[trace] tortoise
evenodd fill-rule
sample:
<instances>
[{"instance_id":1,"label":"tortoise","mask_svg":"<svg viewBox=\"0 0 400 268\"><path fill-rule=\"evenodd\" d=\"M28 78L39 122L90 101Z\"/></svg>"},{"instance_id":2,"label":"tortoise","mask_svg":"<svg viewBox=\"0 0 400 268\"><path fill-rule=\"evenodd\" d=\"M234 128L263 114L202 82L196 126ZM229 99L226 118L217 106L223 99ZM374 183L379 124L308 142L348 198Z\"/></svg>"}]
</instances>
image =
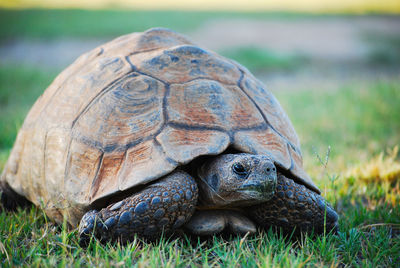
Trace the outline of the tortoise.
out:
<instances>
[{"instance_id":1,"label":"tortoise","mask_svg":"<svg viewBox=\"0 0 400 268\"><path fill-rule=\"evenodd\" d=\"M101 240L115 240L128 241L137 235L150 238L180 230L194 235L205 236L225 232L235 234L254 233L259 228L277 227L289 232L313 230L317 233L337 230L338 215L320 195L320 191L303 169L299 139L288 117L276 99L247 69L236 62L199 47L180 34L164 28L154 28L144 32L124 35L81 56L58 76L31 108L21 128L0 179L3 207L10 208L31 203L42 207L49 217L59 223L65 219L71 227L79 227L81 241L85 242L92 233Z\"/></svg>"}]
</instances>

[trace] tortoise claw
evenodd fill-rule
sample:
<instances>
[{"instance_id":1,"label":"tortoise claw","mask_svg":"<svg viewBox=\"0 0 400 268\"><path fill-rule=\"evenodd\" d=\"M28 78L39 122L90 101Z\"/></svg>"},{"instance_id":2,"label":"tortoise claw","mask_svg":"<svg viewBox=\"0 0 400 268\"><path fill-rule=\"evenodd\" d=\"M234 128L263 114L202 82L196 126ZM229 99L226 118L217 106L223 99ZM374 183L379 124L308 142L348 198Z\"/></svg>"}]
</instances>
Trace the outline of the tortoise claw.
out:
<instances>
[{"instance_id":1,"label":"tortoise claw","mask_svg":"<svg viewBox=\"0 0 400 268\"><path fill-rule=\"evenodd\" d=\"M82 247L86 247L89 244L90 240L95 233L95 226L101 222L97 210L92 210L83 215L79 225L79 238L80 236L79 242Z\"/></svg>"}]
</instances>

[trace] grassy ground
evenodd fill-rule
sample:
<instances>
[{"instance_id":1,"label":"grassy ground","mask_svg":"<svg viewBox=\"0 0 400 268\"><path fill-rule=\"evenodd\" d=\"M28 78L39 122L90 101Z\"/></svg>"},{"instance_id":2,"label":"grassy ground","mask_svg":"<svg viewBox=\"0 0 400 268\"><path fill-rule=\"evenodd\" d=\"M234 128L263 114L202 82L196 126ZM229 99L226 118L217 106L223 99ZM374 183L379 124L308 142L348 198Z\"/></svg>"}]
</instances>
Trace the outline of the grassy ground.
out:
<instances>
[{"instance_id":1,"label":"grassy ground","mask_svg":"<svg viewBox=\"0 0 400 268\"><path fill-rule=\"evenodd\" d=\"M92 241L87 249L80 248L76 230L69 230L64 226L57 226L48 220L40 208L33 208L12 213L0 211L0 267L21 266L125 266L136 265L140 267L181 266L247 266L270 267L339 266L400 267L400 164L399 155L395 148L400 144L400 79L393 78L366 83L361 81L339 86L330 92L311 89L295 91L273 91L293 122L302 143L306 169L323 191L325 196L334 206L340 215L340 233L336 235L326 235L315 238L307 236L297 240L290 240L270 231L264 231L253 237L222 238L217 236L207 241L191 240L184 236L178 239L162 239L155 243L146 243L138 239L128 245L110 244L105 245ZM0 64L0 170L2 170L18 130L22 123L25 115L35 100L54 78L58 71L44 71L26 66ZM285 58L277 58L263 51L250 52L250 56L242 51L234 51L231 56L242 62L250 57L261 58L264 62L259 69L282 69L282 60L292 61ZM48 25L33 26L40 34L22 28L18 30L21 36L41 36L46 31L57 32ZM44 11L26 11L28 16L33 12L56 18L61 13ZM0 14L0 26L5 14L10 21L24 13L6 13ZM79 30L66 27L66 33L89 30L86 26ZM2 26L0 31L3 36L11 36ZM99 33L104 33L105 28L96 24L93 28L100 27ZM81 15L88 15L83 11L77 11ZM137 13L136 18L146 17ZM120 34L126 30L118 28Z\"/></svg>"}]
</instances>

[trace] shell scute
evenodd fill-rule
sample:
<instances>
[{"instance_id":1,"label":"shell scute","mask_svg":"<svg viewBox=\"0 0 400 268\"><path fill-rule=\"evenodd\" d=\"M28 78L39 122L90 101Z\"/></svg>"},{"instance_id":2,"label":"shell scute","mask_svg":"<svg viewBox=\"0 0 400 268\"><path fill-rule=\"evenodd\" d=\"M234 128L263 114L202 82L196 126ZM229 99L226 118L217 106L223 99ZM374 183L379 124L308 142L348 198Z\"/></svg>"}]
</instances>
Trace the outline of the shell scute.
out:
<instances>
[{"instance_id":1,"label":"shell scute","mask_svg":"<svg viewBox=\"0 0 400 268\"><path fill-rule=\"evenodd\" d=\"M133 186L145 184L170 172L179 164L170 160L165 154L160 146L155 143L153 139L150 140L144 141L127 150L123 166L118 176L119 182L119 190L124 190L133 187ZM98 199L98 196L93 197Z\"/></svg>"},{"instance_id":2,"label":"shell scute","mask_svg":"<svg viewBox=\"0 0 400 268\"><path fill-rule=\"evenodd\" d=\"M234 147L239 150L250 153L270 156L275 162L283 168L289 170L291 166L291 157L289 153L287 143L283 139L283 138L270 128L264 130L257 130L239 131L235 133L234 138Z\"/></svg>"},{"instance_id":3,"label":"shell scute","mask_svg":"<svg viewBox=\"0 0 400 268\"><path fill-rule=\"evenodd\" d=\"M125 156L125 152L117 151L118 152L104 153L102 161L98 173L94 179L91 186L89 195L91 200L96 199L96 197L101 197L109 195L117 189L119 188L118 174L122 167Z\"/></svg>"},{"instance_id":4,"label":"shell scute","mask_svg":"<svg viewBox=\"0 0 400 268\"><path fill-rule=\"evenodd\" d=\"M210 130L182 129L178 129L168 126L157 136L157 140L161 145L163 149L170 158L181 164L186 164L198 156L203 155L215 155L221 153L228 147L230 142L229 137L226 133L214 130Z\"/></svg>"},{"instance_id":5,"label":"shell scute","mask_svg":"<svg viewBox=\"0 0 400 268\"><path fill-rule=\"evenodd\" d=\"M52 202L59 198L59 189L64 189L64 173L68 155L68 147L70 140L70 133L69 129L53 128L55 129L49 129L46 135L44 158L44 176L48 199L42 201L48 202Z\"/></svg>"},{"instance_id":6,"label":"shell scute","mask_svg":"<svg viewBox=\"0 0 400 268\"><path fill-rule=\"evenodd\" d=\"M103 158L103 152L92 146L73 139L69 148L69 153L64 184L65 190L68 194L70 200L82 205L87 203L88 197L92 183L95 179Z\"/></svg>"},{"instance_id":7,"label":"shell scute","mask_svg":"<svg viewBox=\"0 0 400 268\"><path fill-rule=\"evenodd\" d=\"M237 86L231 85L225 85L216 81L208 80L197 80L186 83L171 85L166 107L169 122L183 124L194 127L204 127L228 130L243 127L254 127L265 123L263 118L254 105Z\"/></svg>"},{"instance_id":8,"label":"shell scute","mask_svg":"<svg viewBox=\"0 0 400 268\"><path fill-rule=\"evenodd\" d=\"M236 84L240 77L240 72L236 66L228 61L225 60L220 56L216 54L199 48L195 46L185 45L177 46L161 51L157 51L141 54L133 55L129 57L130 62L142 73L149 74L169 84L180 83L184 83L195 79L204 78L217 81L226 84Z\"/></svg>"},{"instance_id":9,"label":"shell scute","mask_svg":"<svg viewBox=\"0 0 400 268\"><path fill-rule=\"evenodd\" d=\"M145 51L153 50L158 49L167 48L181 44L191 44L193 43L180 34L168 29L162 28L154 28L143 32L137 40L136 45L134 49L135 53L139 53Z\"/></svg>"},{"instance_id":10,"label":"shell scute","mask_svg":"<svg viewBox=\"0 0 400 268\"><path fill-rule=\"evenodd\" d=\"M295 147L298 152L300 152L300 145L299 140L295 131L288 117L274 96L256 79L251 75L245 74L243 79L241 83L241 87L248 95L258 106L261 111L271 126L290 143Z\"/></svg>"},{"instance_id":11,"label":"shell scute","mask_svg":"<svg viewBox=\"0 0 400 268\"><path fill-rule=\"evenodd\" d=\"M29 137L25 146L24 155L24 159L26 159L25 166L30 166L28 174L29 175L25 178L27 186L24 187L29 187L31 191L30 190L29 198L39 202L48 199L47 194L45 182L43 161L44 155L45 145L45 141L46 129L39 128L35 128L35 131L31 132Z\"/></svg>"},{"instance_id":12,"label":"shell scute","mask_svg":"<svg viewBox=\"0 0 400 268\"><path fill-rule=\"evenodd\" d=\"M92 103L85 113L80 116L75 125L77 135L76 139L83 139L87 140L104 151L108 152L116 150L125 150L130 146L138 142L144 138L155 134L160 129L164 123L162 104L165 88L163 84L149 77L141 75L131 74L126 76L106 90L107 92Z\"/></svg>"}]
</instances>

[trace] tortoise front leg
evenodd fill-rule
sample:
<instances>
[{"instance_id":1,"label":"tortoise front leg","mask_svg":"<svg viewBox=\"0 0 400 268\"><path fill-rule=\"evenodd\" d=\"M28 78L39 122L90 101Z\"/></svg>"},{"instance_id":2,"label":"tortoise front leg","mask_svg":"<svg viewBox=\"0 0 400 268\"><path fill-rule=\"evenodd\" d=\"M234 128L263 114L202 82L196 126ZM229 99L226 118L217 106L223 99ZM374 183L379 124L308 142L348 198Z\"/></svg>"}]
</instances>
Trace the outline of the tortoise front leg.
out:
<instances>
[{"instance_id":1,"label":"tortoise front leg","mask_svg":"<svg viewBox=\"0 0 400 268\"><path fill-rule=\"evenodd\" d=\"M189 175L182 171L177 171L127 198L102 209L99 211L93 210L86 213L81 220L79 228L81 244L86 244L92 233L98 238L103 241L120 239L123 242L132 240L136 234L142 237L151 238L159 236L163 232L168 233L180 227L191 218L194 212L198 197L198 189L195 180Z\"/></svg>"},{"instance_id":2,"label":"tortoise front leg","mask_svg":"<svg viewBox=\"0 0 400 268\"><path fill-rule=\"evenodd\" d=\"M0 182L0 204L1 202L0 210L3 208L7 210L15 210L19 207L25 207L31 204L31 202L24 197L15 192L6 182Z\"/></svg>"},{"instance_id":3,"label":"tortoise front leg","mask_svg":"<svg viewBox=\"0 0 400 268\"><path fill-rule=\"evenodd\" d=\"M248 210L250 217L254 220L261 226L265 228L273 227L282 228L285 233L291 233L295 229L295 233L304 232L309 232L313 230L318 234L331 231L336 232L338 227L338 215L322 197L304 186L297 183L281 174L278 175L278 183L275 194L271 200L262 204L253 206Z\"/></svg>"}]
</instances>

